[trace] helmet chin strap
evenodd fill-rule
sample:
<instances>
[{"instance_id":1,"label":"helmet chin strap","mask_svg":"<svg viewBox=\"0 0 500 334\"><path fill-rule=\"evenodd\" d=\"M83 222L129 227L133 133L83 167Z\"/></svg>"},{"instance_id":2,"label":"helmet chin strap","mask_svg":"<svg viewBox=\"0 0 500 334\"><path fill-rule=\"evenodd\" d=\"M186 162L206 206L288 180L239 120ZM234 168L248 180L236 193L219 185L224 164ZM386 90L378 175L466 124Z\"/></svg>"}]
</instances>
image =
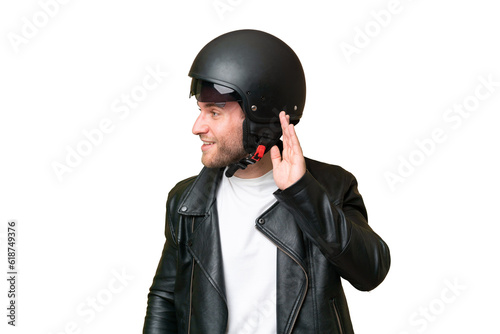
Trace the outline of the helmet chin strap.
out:
<instances>
[{"instance_id":1,"label":"helmet chin strap","mask_svg":"<svg viewBox=\"0 0 500 334\"><path fill-rule=\"evenodd\" d=\"M255 152L240 160L239 162L229 165L228 168L225 173L226 177L232 177L234 174L238 169L242 169L242 170L246 169L248 165L252 165L261 160L264 155L266 151L266 146L262 144L260 144L257 148Z\"/></svg>"},{"instance_id":2,"label":"helmet chin strap","mask_svg":"<svg viewBox=\"0 0 500 334\"><path fill-rule=\"evenodd\" d=\"M256 163L261 160L266 152L271 149L272 146L277 145L281 148L279 137L281 137L281 129L279 125L272 125L279 130L279 132L273 131L269 123L262 124L251 122L246 118L243 123L243 146L250 154L239 161L228 166L225 175L229 177L233 176L238 169L244 170L248 166ZM254 151L254 146L257 146Z\"/></svg>"}]
</instances>

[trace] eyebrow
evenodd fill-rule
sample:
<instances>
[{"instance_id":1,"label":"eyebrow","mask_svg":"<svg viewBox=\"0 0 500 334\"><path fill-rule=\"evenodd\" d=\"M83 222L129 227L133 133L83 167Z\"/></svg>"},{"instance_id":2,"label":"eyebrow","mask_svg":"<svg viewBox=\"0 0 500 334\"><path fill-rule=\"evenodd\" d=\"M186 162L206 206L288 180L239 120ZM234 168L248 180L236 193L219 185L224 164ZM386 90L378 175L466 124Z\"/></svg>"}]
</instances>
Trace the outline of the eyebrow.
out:
<instances>
[{"instance_id":1,"label":"eyebrow","mask_svg":"<svg viewBox=\"0 0 500 334\"><path fill-rule=\"evenodd\" d=\"M225 102L221 102L219 103L208 103L203 106L210 108L211 107L216 107L222 109L224 108L225 104ZM200 103L196 103L199 105L198 106L202 107L199 104ZM221 106L221 104L224 104L224 106Z\"/></svg>"}]
</instances>

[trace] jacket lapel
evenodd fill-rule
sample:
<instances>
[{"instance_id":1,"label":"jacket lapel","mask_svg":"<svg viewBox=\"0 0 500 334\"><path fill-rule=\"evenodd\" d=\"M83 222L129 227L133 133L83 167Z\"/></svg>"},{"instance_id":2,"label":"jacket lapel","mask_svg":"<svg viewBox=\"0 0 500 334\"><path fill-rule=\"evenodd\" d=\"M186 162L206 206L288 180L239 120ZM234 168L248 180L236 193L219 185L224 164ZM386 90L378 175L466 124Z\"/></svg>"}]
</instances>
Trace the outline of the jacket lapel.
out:
<instances>
[{"instance_id":1,"label":"jacket lapel","mask_svg":"<svg viewBox=\"0 0 500 334\"><path fill-rule=\"evenodd\" d=\"M215 202L217 187L223 171L224 170L204 168L195 181L178 207L178 213L185 216L194 216L185 220L191 224L190 228L191 234L188 240L188 249L207 279L213 286L220 296L226 302L225 288L223 271L219 229Z\"/></svg>"},{"instance_id":2,"label":"jacket lapel","mask_svg":"<svg viewBox=\"0 0 500 334\"><path fill-rule=\"evenodd\" d=\"M303 235L294 220L293 216L288 210L278 203L271 208L259 218L257 228L276 244L279 249L277 259L277 292L276 296L277 310L277 333L290 333L294 326L308 290L309 281L307 265L307 258Z\"/></svg>"},{"instance_id":3,"label":"jacket lapel","mask_svg":"<svg viewBox=\"0 0 500 334\"><path fill-rule=\"evenodd\" d=\"M305 268L306 262L306 254L301 230L295 222L293 215L288 210L278 203L277 203L259 217L257 228L275 243L280 250L286 253L296 261L297 263Z\"/></svg>"}]
</instances>

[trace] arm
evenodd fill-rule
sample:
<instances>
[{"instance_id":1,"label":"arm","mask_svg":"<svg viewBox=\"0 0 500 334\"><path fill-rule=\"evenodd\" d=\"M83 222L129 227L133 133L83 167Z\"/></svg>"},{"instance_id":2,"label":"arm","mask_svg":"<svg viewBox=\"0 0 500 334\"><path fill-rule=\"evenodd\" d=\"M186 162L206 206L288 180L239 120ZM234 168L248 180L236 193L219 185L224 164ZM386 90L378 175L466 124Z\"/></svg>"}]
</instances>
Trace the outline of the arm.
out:
<instances>
[{"instance_id":1,"label":"arm","mask_svg":"<svg viewBox=\"0 0 500 334\"><path fill-rule=\"evenodd\" d=\"M161 259L158 266L148 297L148 303L143 332L145 334L158 334L177 333L177 323L174 302L174 290L176 274L177 260L177 245L174 236L174 231L171 224L172 220L169 217L169 211L167 207L165 234L166 239Z\"/></svg>"},{"instance_id":2,"label":"arm","mask_svg":"<svg viewBox=\"0 0 500 334\"><path fill-rule=\"evenodd\" d=\"M357 182L352 174L343 171L344 177L340 184L335 184L341 189L331 189L331 191L340 192L334 196L327 194L326 189L308 172L294 184L282 191L278 190L275 195L280 202L296 217L296 221L302 231L321 251L327 259L335 265L340 275L351 283L356 289L367 291L373 289L383 281L390 267L390 253L386 244L368 225L366 212L362 198L357 189ZM331 200L336 197L335 201Z\"/></svg>"},{"instance_id":3,"label":"arm","mask_svg":"<svg viewBox=\"0 0 500 334\"><path fill-rule=\"evenodd\" d=\"M366 210L361 196L358 191L356 180L353 175L342 170L331 167L320 167L317 175L322 178L321 183L306 170L306 165L302 150L294 129L285 113L281 112L279 116L283 133L283 149L281 153L276 146L271 149L271 158L273 165L273 176L279 189L275 194L276 198L293 214L301 230L321 251L327 259L335 265L340 275L349 281L355 287L360 290L371 290L381 283L390 268L390 254L386 243L368 226ZM334 182L332 179L333 173L340 178Z\"/></svg>"}]
</instances>

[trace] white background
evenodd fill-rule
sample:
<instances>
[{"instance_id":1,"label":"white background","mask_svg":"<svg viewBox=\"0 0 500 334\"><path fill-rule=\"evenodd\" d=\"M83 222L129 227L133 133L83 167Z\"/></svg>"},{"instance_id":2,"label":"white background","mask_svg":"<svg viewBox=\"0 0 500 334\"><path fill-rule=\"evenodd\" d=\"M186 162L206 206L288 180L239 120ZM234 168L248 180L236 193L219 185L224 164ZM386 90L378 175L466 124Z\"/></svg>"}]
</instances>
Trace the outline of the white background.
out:
<instances>
[{"instance_id":1,"label":"white background","mask_svg":"<svg viewBox=\"0 0 500 334\"><path fill-rule=\"evenodd\" d=\"M304 116L297 129L306 156L342 166L356 175L369 212L370 224L391 247L392 270L382 285L370 293L360 292L345 283L354 327L357 334L492 333L498 331L498 254L499 147L500 60L498 9L491 0L459 1L402 0L392 6L389 1L275 1L253 0L157 1L43 1L25 0L0 4L0 113L0 228L2 276L7 275L6 232L9 218L18 221L18 327L7 326L7 281L3 277L0 285L1 333L141 333L147 294L163 247L164 205L169 189L180 180L200 171L200 141L190 131L198 112L194 100L188 98L189 83L188 70L199 49L221 33L243 28L266 30L287 42L298 53L306 72L308 95ZM81 161L59 180L53 168L54 161L64 165L69 151L87 140L82 132L94 130L106 118L114 125ZM137 93L150 68L169 73L126 117L112 109L124 94ZM471 103L469 117L445 121L448 109L466 102ZM436 129L441 129L443 142L427 146L427 154L419 153L416 141L427 141ZM386 178L387 173L405 174L391 187ZM347 56L340 47L349 43L358 52ZM481 86L480 77L497 83L488 90ZM400 167L402 159L415 161L412 169ZM51 16L43 13L43 3L52 3ZM379 14L392 7L391 18ZM484 98L473 100L477 88ZM29 30L27 21L40 27ZM361 36L366 28L371 36Z\"/></svg>"}]
</instances>

